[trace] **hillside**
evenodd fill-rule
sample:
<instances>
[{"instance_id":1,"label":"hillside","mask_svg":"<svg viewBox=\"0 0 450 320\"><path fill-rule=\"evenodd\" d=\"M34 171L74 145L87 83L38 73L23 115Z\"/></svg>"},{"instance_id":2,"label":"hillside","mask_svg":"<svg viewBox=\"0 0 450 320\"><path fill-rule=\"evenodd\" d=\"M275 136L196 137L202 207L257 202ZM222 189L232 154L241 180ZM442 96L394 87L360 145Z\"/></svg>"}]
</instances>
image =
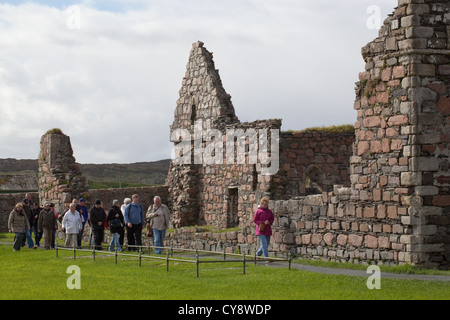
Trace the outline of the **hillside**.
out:
<instances>
[{"instance_id":1,"label":"hillside","mask_svg":"<svg viewBox=\"0 0 450 320\"><path fill-rule=\"evenodd\" d=\"M171 160L161 160L154 162L142 162L130 164L82 164L80 165L82 173L89 181L102 182L110 182L149 185L158 185L165 184Z\"/></svg>"},{"instance_id":2,"label":"hillside","mask_svg":"<svg viewBox=\"0 0 450 320\"><path fill-rule=\"evenodd\" d=\"M33 173L37 173L38 171L38 161L33 159L26 159L20 160L9 158L7 159L0 159L0 174L10 174Z\"/></svg>"},{"instance_id":3,"label":"hillside","mask_svg":"<svg viewBox=\"0 0 450 320\"><path fill-rule=\"evenodd\" d=\"M159 185L164 184L167 176L171 159L152 162L143 162L128 164L80 164L82 174L86 177L93 187L113 185L114 187L136 185ZM14 174L33 173L37 174L38 170L38 161L28 159L24 160L10 159L0 159L0 174Z\"/></svg>"}]
</instances>

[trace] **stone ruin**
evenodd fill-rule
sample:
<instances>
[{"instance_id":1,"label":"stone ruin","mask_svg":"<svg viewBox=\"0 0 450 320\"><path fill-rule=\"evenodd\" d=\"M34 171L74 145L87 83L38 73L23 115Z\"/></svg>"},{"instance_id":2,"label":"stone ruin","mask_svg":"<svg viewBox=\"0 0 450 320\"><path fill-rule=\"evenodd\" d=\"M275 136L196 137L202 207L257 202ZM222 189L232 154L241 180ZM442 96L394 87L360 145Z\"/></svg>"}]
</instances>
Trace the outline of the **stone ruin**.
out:
<instances>
[{"instance_id":1,"label":"stone ruin","mask_svg":"<svg viewBox=\"0 0 450 320\"><path fill-rule=\"evenodd\" d=\"M41 137L39 159L39 191L38 196L41 207L46 202L54 203L56 209L59 214L66 212L73 198L85 198L88 209L93 206L95 200L100 200L107 212L111 207L114 199L116 199L122 202L126 197L130 198L134 194L139 194L141 203L145 211L153 202L153 198L158 195L164 203L168 203L168 188L164 186L109 189L102 189L98 190L90 189L86 179L82 174L73 154L70 138L58 129L54 129L49 131ZM12 203L16 203L19 199L23 199L23 195L4 195L4 197L0 196L0 209L5 205L5 212L10 212ZM89 242L90 228L86 224L83 241ZM64 234L59 227L58 234L58 239L64 239ZM11 202L11 196L15 199ZM33 198L36 196L32 193Z\"/></svg>"},{"instance_id":2,"label":"stone ruin","mask_svg":"<svg viewBox=\"0 0 450 320\"><path fill-rule=\"evenodd\" d=\"M171 130L171 138L178 157L183 134L191 138L184 142L184 153L189 154L187 164L172 162L167 181L172 199L173 211L172 222L175 227L206 224L223 228L251 226L248 222L255 209L255 203L264 195L277 199L305 195L307 187L304 182L308 178L322 190L332 189L334 184L345 184L349 179L349 159L352 152L351 145L354 140L354 133L330 134L315 132L281 132L276 144L281 146L278 165L273 175L263 175L257 161L250 161L250 152L255 152L255 157L261 158L259 147L252 139L260 139L261 130L267 130L268 135L273 130L279 131L281 127L281 119L258 120L244 123L239 121L231 101L231 97L224 89L210 52L205 47L200 41L193 44L187 65L187 70L183 80ZM215 129L215 140L224 147L218 160L212 164L207 162L207 155L198 153L198 149L208 154L208 145L214 141L208 134ZM229 153L227 142L231 140L231 162ZM239 149L239 139L245 139L242 143L242 150ZM240 162L238 154L243 156ZM210 154L216 151L209 149ZM269 150L271 145L267 142Z\"/></svg>"},{"instance_id":3,"label":"stone ruin","mask_svg":"<svg viewBox=\"0 0 450 320\"><path fill-rule=\"evenodd\" d=\"M40 146L40 153L38 157L39 168L38 169L39 197L42 205L48 201L54 204L58 212L62 212L72 200L73 196L77 198L86 194L88 190L88 185L86 179L82 175L79 166L74 158L70 138L58 129L54 129L49 131L41 137Z\"/></svg>"},{"instance_id":4,"label":"stone ruin","mask_svg":"<svg viewBox=\"0 0 450 320\"><path fill-rule=\"evenodd\" d=\"M176 231L172 239L181 245L190 243L207 249L238 248L242 251L253 251L257 246L251 217L261 196L269 196L276 216L273 241L269 249L276 253L291 253L308 257L352 261L384 261L388 263L410 263L428 267L448 268L450 257L450 182L449 169L450 61L450 3L426 0L399 0L399 5L385 21L377 38L361 50L367 69L359 74L354 107L357 113L354 137L342 135L328 138L318 154L317 143L304 147L302 136L280 134L280 171L274 175L261 175L249 160L249 147L245 164L230 164L172 163L168 180L169 190L173 198L173 226L204 224L226 228L237 226L242 231L219 236L211 233L197 235ZM244 123L238 121L229 95L224 90L210 54L200 41L193 44L175 113L175 119L171 129L171 137L176 149L183 139L177 136L180 128L195 138L196 123L200 120L202 130L216 129L223 133L226 128L238 129L259 128L281 129L281 121L276 119ZM307 196L303 194L308 169L322 186L319 195ZM195 157L195 146L205 145L212 140L197 136L190 149L182 151ZM336 174L328 178L325 167L337 165L332 171Z\"/></svg>"},{"instance_id":5,"label":"stone ruin","mask_svg":"<svg viewBox=\"0 0 450 320\"><path fill-rule=\"evenodd\" d=\"M449 169L450 115L450 3L430 0L399 0L397 9L384 21L377 38L361 49L366 67L359 75L354 106L357 116L354 132L337 134L318 132L281 132L281 119L258 120L244 123L239 121L229 95L224 89L211 54L200 41L193 44L171 127L171 140L174 144L176 158L171 164L166 185L156 190L151 189L106 191L117 197L130 192L144 193L149 197L156 193L163 194L163 202L168 203L172 211L171 221L175 230L168 235L167 242L175 246L221 251L254 253L258 245L252 218L261 197L268 196L275 215L274 232L269 250L274 255L292 254L310 258L362 263L372 262L394 264L408 263L421 266L448 269L450 258L450 178ZM112 201L111 195L88 189L73 157L69 137L62 134L47 134L42 137L39 164L40 199L52 201L61 206L75 196L102 197L104 202ZM263 174L265 165L252 162L255 151L259 158L261 150L253 150L252 138L260 138L265 129L270 132L266 137L268 149L275 144L279 146L278 168L275 174ZM213 143L225 143L229 130L245 134L243 142L234 138L229 146L234 150L231 155L220 149L208 148ZM227 232L214 232L203 225ZM231 156L235 162L226 162L227 156ZM198 133L214 131L212 136Z\"/></svg>"}]
</instances>

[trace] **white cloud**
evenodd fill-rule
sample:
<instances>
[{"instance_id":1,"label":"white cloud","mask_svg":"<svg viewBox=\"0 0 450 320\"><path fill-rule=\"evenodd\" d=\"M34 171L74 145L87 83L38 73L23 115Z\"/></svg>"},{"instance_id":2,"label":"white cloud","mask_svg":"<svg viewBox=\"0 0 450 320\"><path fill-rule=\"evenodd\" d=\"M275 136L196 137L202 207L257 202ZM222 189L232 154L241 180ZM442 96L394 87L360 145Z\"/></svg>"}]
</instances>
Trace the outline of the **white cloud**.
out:
<instances>
[{"instance_id":1,"label":"white cloud","mask_svg":"<svg viewBox=\"0 0 450 320\"><path fill-rule=\"evenodd\" d=\"M75 157L82 163L132 162L157 160L170 157L169 130L191 44L198 40L204 41L207 49L214 52L216 66L220 71L225 88L231 95L238 117L244 121L266 118L283 118L283 129L293 129L332 124L352 123L357 119L352 107L354 98L354 83L363 67L359 49L376 36L376 31L368 30L366 8L374 3L364 0L321 1L277 0L221 0L109 1L84 0L78 3L79 12L66 10L71 3L67 2L57 8L53 2L32 1L18 5L0 4L0 157L37 158L40 136L50 129L58 126L71 137ZM395 0L377 1L385 15L397 4Z\"/></svg>"}]
</instances>

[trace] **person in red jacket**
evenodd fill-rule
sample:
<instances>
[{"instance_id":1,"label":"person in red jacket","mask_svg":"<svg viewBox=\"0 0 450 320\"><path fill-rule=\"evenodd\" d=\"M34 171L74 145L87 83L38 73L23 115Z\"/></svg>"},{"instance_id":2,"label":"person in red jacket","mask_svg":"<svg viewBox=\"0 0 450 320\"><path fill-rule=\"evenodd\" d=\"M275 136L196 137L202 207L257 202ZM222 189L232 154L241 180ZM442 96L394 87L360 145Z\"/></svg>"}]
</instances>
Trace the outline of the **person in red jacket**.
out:
<instances>
[{"instance_id":1,"label":"person in red jacket","mask_svg":"<svg viewBox=\"0 0 450 320\"><path fill-rule=\"evenodd\" d=\"M261 245L256 254L260 257L263 253L265 257L269 257L268 251L268 247L270 242L270 238L272 234L271 226L274 221L274 215L272 211L268 207L269 202L268 198L264 197L260 200L260 205L255 213L254 220L256 224L256 235L258 236Z\"/></svg>"}]
</instances>

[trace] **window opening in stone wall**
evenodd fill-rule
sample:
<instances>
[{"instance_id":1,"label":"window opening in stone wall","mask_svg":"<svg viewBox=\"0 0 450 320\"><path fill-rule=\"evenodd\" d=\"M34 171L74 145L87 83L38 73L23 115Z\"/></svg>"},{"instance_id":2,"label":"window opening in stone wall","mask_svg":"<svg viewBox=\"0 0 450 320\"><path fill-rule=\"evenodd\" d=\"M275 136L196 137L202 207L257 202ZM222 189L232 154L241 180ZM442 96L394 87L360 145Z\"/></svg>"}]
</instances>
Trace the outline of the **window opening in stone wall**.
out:
<instances>
[{"instance_id":1,"label":"window opening in stone wall","mask_svg":"<svg viewBox=\"0 0 450 320\"><path fill-rule=\"evenodd\" d=\"M252 180L252 190L255 192L257 190L258 184L258 173L256 168L256 164L253 165Z\"/></svg>"},{"instance_id":2,"label":"window opening in stone wall","mask_svg":"<svg viewBox=\"0 0 450 320\"><path fill-rule=\"evenodd\" d=\"M239 225L238 208L238 187L232 187L228 188L228 197L229 205L228 203L227 222L227 227L230 228L235 227Z\"/></svg>"},{"instance_id":3,"label":"window opening in stone wall","mask_svg":"<svg viewBox=\"0 0 450 320\"><path fill-rule=\"evenodd\" d=\"M193 96L191 96L191 124L193 125L195 124L196 116L196 104L195 97Z\"/></svg>"},{"instance_id":4,"label":"window opening in stone wall","mask_svg":"<svg viewBox=\"0 0 450 320\"><path fill-rule=\"evenodd\" d=\"M322 174L321 170L318 167L314 166L310 166L312 167L308 168L305 174L305 181L306 193L307 195L318 194L322 193L323 189L320 185Z\"/></svg>"}]
</instances>

